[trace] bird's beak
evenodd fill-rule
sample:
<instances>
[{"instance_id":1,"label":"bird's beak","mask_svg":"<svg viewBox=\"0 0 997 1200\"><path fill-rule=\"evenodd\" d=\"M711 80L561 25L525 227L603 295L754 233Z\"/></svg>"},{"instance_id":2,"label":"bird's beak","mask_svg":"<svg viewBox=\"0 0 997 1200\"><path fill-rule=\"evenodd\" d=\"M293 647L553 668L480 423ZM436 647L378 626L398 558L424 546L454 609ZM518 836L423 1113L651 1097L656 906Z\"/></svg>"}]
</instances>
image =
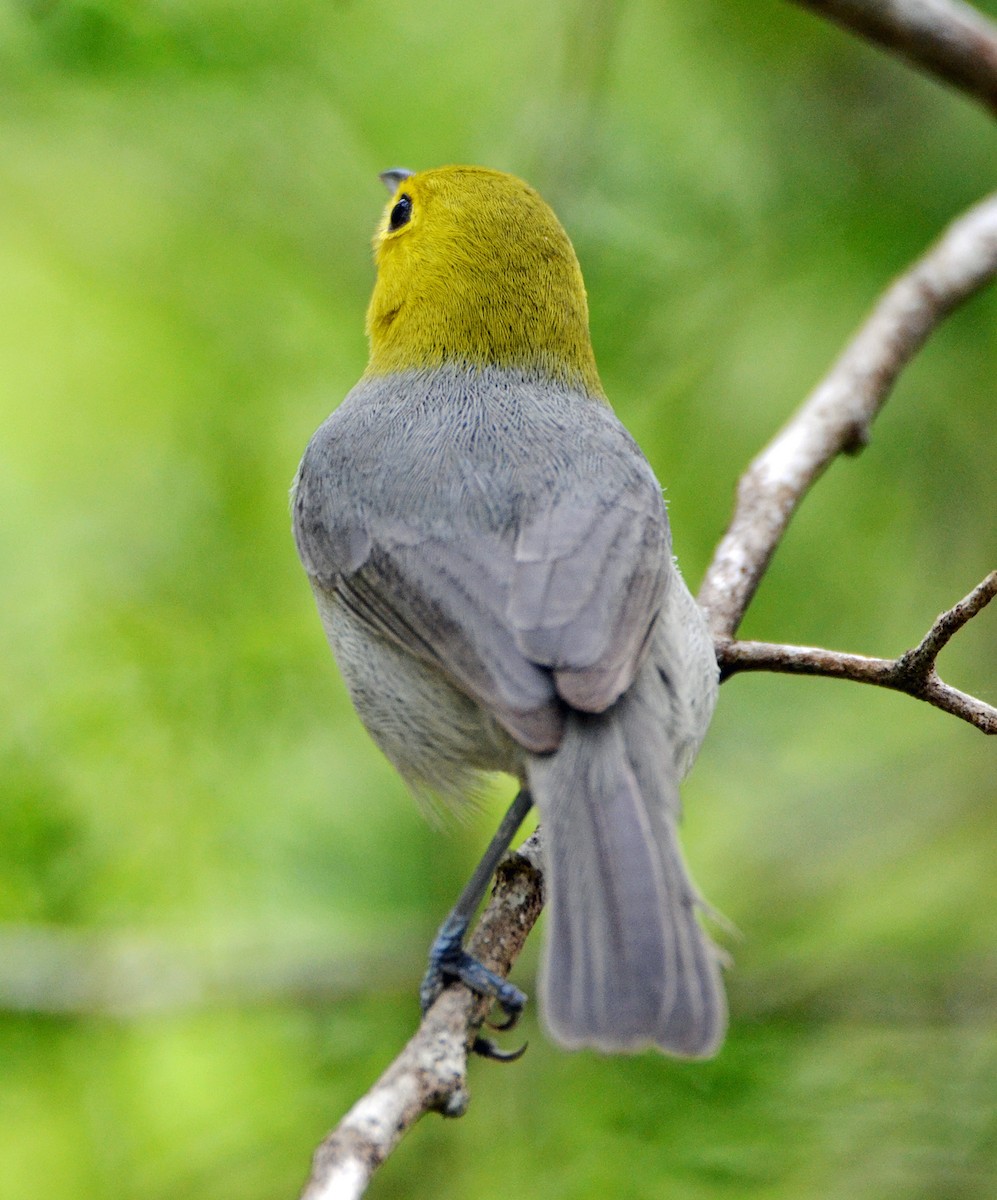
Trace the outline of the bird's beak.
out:
<instances>
[{"instance_id":1,"label":"bird's beak","mask_svg":"<svg viewBox=\"0 0 997 1200\"><path fill-rule=\"evenodd\" d=\"M412 176L416 172L403 168L397 167L383 171L379 174L379 178L391 194L393 195L402 181Z\"/></svg>"}]
</instances>

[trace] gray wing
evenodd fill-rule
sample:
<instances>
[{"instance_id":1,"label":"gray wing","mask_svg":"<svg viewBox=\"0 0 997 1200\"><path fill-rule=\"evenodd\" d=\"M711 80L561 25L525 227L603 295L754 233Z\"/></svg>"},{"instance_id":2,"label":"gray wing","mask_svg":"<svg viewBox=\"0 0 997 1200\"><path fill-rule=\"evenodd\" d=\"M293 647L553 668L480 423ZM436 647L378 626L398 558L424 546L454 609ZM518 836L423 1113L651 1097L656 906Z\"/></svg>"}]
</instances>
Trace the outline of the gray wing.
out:
<instances>
[{"instance_id":1,"label":"gray wing","mask_svg":"<svg viewBox=\"0 0 997 1200\"><path fill-rule=\"evenodd\" d=\"M548 507L522 529L516 541L508 617L516 633L516 644L530 660L553 670L557 692L571 707L588 712L603 712L629 687L643 658L657 613L661 608L671 568L668 529L661 497L652 476L648 485L630 487L617 494L603 481L586 500L574 495Z\"/></svg>"},{"instance_id":2,"label":"gray wing","mask_svg":"<svg viewBox=\"0 0 997 1200\"><path fill-rule=\"evenodd\" d=\"M414 536L412 529L371 528L371 548L365 564L353 573L340 576L336 588L341 600L378 632L428 664L440 670L457 687L488 709L518 742L536 753L555 749L561 740L563 717L551 673L530 660L516 644L515 633L505 616L510 588L508 546L492 536L454 540L432 535Z\"/></svg>"},{"instance_id":3,"label":"gray wing","mask_svg":"<svg viewBox=\"0 0 997 1200\"><path fill-rule=\"evenodd\" d=\"M555 478L524 485L523 462L464 454L450 446L410 493L386 477L404 450L379 444L378 463L362 481L358 476L358 456L344 421L317 434L303 461L295 489L294 520L299 553L315 587L331 591L374 630L436 669L490 712L522 746L539 753L557 748L563 730L564 704L589 712L603 711L629 686L642 660L671 572L667 522L659 488L647 463L613 416L587 399L576 417L587 452L564 459Z\"/></svg>"}]
</instances>

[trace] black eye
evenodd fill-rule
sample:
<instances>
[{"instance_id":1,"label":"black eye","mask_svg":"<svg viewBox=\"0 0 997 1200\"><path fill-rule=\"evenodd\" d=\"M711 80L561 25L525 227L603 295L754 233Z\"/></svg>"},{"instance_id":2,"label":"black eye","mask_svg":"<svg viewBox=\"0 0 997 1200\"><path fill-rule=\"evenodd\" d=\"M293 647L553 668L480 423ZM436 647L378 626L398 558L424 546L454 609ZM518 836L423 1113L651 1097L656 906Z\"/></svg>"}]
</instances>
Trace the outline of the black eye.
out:
<instances>
[{"instance_id":1,"label":"black eye","mask_svg":"<svg viewBox=\"0 0 997 1200\"><path fill-rule=\"evenodd\" d=\"M406 194L402 194L391 210L389 221L389 230L394 231L407 223L410 219L412 212L412 202L410 197Z\"/></svg>"}]
</instances>

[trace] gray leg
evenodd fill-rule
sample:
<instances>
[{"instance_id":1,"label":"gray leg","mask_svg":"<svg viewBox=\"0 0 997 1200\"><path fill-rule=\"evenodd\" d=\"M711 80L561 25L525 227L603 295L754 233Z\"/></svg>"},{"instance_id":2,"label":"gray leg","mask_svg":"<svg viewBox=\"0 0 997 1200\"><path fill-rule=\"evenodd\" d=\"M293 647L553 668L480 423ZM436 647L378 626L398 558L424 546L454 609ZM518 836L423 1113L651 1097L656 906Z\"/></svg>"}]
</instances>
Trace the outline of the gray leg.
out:
<instances>
[{"instance_id":1,"label":"gray leg","mask_svg":"<svg viewBox=\"0 0 997 1200\"><path fill-rule=\"evenodd\" d=\"M505 1013L508 1020L499 1028L511 1028L517 1021L526 1003L526 996L517 988L486 968L463 949L464 937L499 863L506 853L517 830L532 806L532 798L525 788L517 795L455 905L441 926L429 952L429 966L420 988L420 1002L423 1013L432 1005L448 981L457 980L482 995L493 997Z\"/></svg>"}]
</instances>

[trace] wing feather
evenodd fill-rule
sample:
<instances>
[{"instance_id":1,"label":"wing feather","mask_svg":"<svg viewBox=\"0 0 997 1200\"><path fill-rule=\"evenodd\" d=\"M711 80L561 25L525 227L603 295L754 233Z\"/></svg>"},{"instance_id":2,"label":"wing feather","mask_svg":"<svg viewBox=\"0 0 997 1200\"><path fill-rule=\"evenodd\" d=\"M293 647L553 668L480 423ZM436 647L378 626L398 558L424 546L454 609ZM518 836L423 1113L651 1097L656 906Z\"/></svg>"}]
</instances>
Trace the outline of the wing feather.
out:
<instances>
[{"instance_id":1,"label":"wing feather","mask_svg":"<svg viewBox=\"0 0 997 1200\"><path fill-rule=\"evenodd\" d=\"M670 564L667 524L660 495L654 485L630 490L607 501L605 497L563 500L543 511L517 538L509 614L518 646L528 658L553 670L558 692L572 707L591 712L604 711L630 685L644 656L650 633L664 598Z\"/></svg>"}]
</instances>

